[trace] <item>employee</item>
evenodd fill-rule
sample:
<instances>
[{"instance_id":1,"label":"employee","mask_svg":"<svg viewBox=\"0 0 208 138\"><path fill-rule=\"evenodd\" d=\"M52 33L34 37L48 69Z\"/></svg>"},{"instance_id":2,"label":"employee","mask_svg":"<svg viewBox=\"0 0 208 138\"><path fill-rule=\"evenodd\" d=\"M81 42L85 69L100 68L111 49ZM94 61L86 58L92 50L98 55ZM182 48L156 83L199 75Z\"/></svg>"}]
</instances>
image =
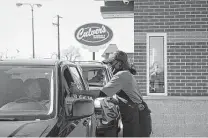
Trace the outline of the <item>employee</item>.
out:
<instances>
[{"instance_id":1,"label":"employee","mask_svg":"<svg viewBox=\"0 0 208 138\"><path fill-rule=\"evenodd\" d=\"M117 51L108 59L103 61L103 63L108 64L109 64L114 74L111 80L100 90L82 91L77 89L76 85L72 85L71 90L72 91L77 94L88 95L95 97L93 98L102 97L111 97L116 94L119 100L119 107L122 119L123 127L123 136L126 137L148 137L150 133L145 130L141 125L140 118L140 111L144 110L144 108L148 108L143 104L143 100L141 94L138 89L137 83L135 78L131 72L132 72L136 73L130 67L128 62L128 58L126 53L122 51Z\"/></svg>"}]
</instances>

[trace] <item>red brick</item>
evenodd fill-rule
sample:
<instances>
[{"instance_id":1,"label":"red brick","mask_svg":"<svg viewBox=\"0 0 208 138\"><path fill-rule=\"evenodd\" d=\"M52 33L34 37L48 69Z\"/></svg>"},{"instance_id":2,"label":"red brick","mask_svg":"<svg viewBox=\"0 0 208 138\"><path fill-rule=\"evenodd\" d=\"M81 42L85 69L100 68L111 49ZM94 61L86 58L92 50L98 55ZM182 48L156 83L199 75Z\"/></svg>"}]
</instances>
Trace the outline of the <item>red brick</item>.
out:
<instances>
[{"instance_id":1,"label":"red brick","mask_svg":"<svg viewBox=\"0 0 208 138\"><path fill-rule=\"evenodd\" d=\"M181 86L185 86L185 83L176 83L176 86ZM184 87L182 87L182 88L183 88Z\"/></svg>"},{"instance_id":2,"label":"red brick","mask_svg":"<svg viewBox=\"0 0 208 138\"><path fill-rule=\"evenodd\" d=\"M198 63L189 62L191 63L186 63L186 65L191 65L192 66L197 64Z\"/></svg>"},{"instance_id":3,"label":"red brick","mask_svg":"<svg viewBox=\"0 0 208 138\"><path fill-rule=\"evenodd\" d=\"M197 79L202 80L202 79L206 79L206 76L197 76Z\"/></svg>"},{"instance_id":4,"label":"red brick","mask_svg":"<svg viewBox=\"0 0 208 138\"><path fill-rule=\"evenodd\" d=\"M197 76L201 75L203 73L198 73L194 72L196 73L192 73L192 75Z\"/></svg>"},{"instance_id":5,"label":"red brick","mask_svg":"<svg viewBox=\"0 0 208 138\"><path fill-rule=\"evenodd\" d=\"M168 94L170 96L181 96L181 94L179 93L175 93L175 91L171 91L171 89Z\"/></svg>"},{"instance_id":6,"label":"red brick","mask_svg":"<svg viewBox=\"0 0 208 138\"><path fill-rule=\"evenodd\" d=\"M180 72L181 73L186 71L181 69L180 70L176 70L176 72Z\"/></svg>"},{"instance_id":7,"label":"red brick","mask_svg":"<svg viewBox=\"0 0 208 138\"><path fill-rule=\"evenodd\" d=\"M186 72L195 72L197 70L191 69L187 69ZM192 67L191 66L191 68L192 68Z\"/></svg>"},{"instance_id":8,"label":"red brick","mask_svg":"<svg viewBox=\"0 0 208 138\"><path fill-rule=\"evenodd\" d=\"M197 90L202 89L202 87L192 87L192 89L196 89Z\"/></svg>"},{"instance_id":9,"label":"red brick","mask_svg":"<svg viewBox=\"0 0 208 138\"><path fill-rule=\"evenodd\" d=\"M186 76L190 76L192 74L187 72L185 73L181 73L181 75Z\"/></svg>"},{"instance_id":10,"label":"red brick","mask_svg":"<svg viewBox=\"0 0 208 138\"><path fill-rule=\"evenodd\" d=\"M189 4L185 4L181 5L181 7L186 8L192 6Z\"/></svg>"},{"instance_id":11,"label":"red brick","mask_svg":"<svg viewBox=\"0 0 208 138\"><path fill-rule=\"evenodd\" d=\"M202 94L207 92L207 89L202 89L204 90L197 90L197 93L201 93Z\"/></svg>"},{"instance_id":12,"label":"red brick","mask_svg":"<svg viewBox=\"0 0 208 138\"><path fill-rule=\"evenodd\" d=\"M190 90L188 93L181 93L181 96L191 96Z\"/></svg>"},{"instance_id":13,"label":"red brick","mask_svg":"<svg viewBox=\"0 0 208 138\"><path fill-rule=\"evenodd\" d=\"M198 0L200 1L196 1L196 4L204 4L202 5L206 4L206 1L202 1Z\"/></svg>"},{"instance_id":14,"label":"red brick","mask_svg":"<svg viewBox=\"0 0 208 138\"><path fill-rule=\"evenodd\" d=\"M181 82L183 82L188 83L186 82L190 82L192 81L187 79L185 80L181 80Z\"/></svg>"},{"instance_id":15,"label":"red brick","mask_svg":"<svg viewBox=\"0 0 208 138\"><path fill-rule=\"evenodd\" d=\"M195 79L196 80L191 80L191 82L197 83L196 84L201 82L201 80Z\"/></svg>"},{"instance_id":16,"label":"red brick","mask_svg":"<svg viewBox=\"0 0 208 138\"><path fill-rule=\"evenodd\" d=\"M177 90L182 88L180 87L172 86L171 89Z\"/></svg>"},{"instance_id":17,"label":"red brick","mask_svg":"<svg viewBox=\"0 0 208 138\"><path fill-rule=\"evenodd\" d=\"M186 83L186 86L192 86L196 86L196 83ZM194 87L192 87L192 88L193 88Z\"/></svg>"}]
</instances>

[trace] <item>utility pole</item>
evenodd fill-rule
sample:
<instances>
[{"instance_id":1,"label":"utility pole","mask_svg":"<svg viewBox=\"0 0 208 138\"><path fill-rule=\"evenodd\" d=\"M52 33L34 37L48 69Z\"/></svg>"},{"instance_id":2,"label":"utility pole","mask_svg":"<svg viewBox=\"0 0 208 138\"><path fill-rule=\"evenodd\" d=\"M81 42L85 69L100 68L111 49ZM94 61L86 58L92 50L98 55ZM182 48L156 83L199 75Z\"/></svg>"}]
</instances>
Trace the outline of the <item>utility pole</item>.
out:
<instances>
[{"instance_id":1,"label":"utility pole","mask_svg":"<svg viewBox=\"0 0 208 138\"><path fill-rule=\"evenodd\" d=\"M59 19L63 17L60 16L58 15L56 16L57 18L57 23L53 23L53 25L56 25L58 30L58 58L60 61L60 33L59 29L60 31L59 26L60 26Z\"/></svg>"},{"instance_id":2,"label":"utility pole","mask_svg":"<svg viewBox=\"0 0 208 138\"><path fill-rule=\"evenodd\" d=\"M34 15L33 14L34 10L34 6L37 6L39 9L42 5L41 4L37 4L25 3L16 3L16 6L19 7L25 5L29 5L31 7L32 19L32 44L33 58L35 58L35 49L34 36Z\"/></svg>"},{"instance_id":3,"label":"utility pole","mask_svg":"<svg viewBox=\"0 0 208 138\"><path fill-rule=\"evenodd\" d=\"M31 8L32 16L32 38L33 42L32 40L33 50L33 58L35 58L35 50L34 37L34 21L33 8ZM32 6L31 5L31 7L32 7Z\"/></svg>"}]
</instances>

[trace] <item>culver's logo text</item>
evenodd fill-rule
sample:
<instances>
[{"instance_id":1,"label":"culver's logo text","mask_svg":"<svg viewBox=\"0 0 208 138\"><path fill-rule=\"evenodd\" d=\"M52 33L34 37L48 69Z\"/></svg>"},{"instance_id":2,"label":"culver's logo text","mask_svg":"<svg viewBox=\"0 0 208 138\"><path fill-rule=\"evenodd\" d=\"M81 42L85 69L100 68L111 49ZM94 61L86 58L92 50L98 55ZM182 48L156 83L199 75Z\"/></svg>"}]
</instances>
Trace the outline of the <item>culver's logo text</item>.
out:
<instances>
[{"instance_id":1,"label":"culver's logo text","mask_svg":"<svg viewBox=\"0 0 208 138\"><path fill-rule=\"evenodd\" d=\"M79 27L75 32L75 36L76 40L85 45L90 46L98 46L103 45L110 41L112 39L113 35L113 33L111 29L107 26L102 24L94 23L89 23L91 24L86 24Z\"/></svg>"}]
</instances>

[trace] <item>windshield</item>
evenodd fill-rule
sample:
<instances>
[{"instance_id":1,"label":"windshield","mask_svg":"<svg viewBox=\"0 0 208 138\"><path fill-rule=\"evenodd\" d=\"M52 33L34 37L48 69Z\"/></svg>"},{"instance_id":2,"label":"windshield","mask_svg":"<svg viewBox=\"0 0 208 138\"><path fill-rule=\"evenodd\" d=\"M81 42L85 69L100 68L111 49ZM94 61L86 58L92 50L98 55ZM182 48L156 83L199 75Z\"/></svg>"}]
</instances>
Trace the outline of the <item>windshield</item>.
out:
<instances>
[{"instance_id":1,"label":"windshield","mask_svg":"<svg viewBox=\"0 0 208 138\"><path fill-rule=\"evenodd\" d=\"M102 87L107 83L106 72L104 68L96 68L82 67L83 71L83 74L86 81L88 81L90 87L91 86L95 86Z\"/></svg>"},{"instance_id":2,"label":"windshield","mask_svg":"<svg viewBox=\"0 0 208 138\"><path fill-rule=\"evenodd\" d=\"M27 115L40 114L47 115L51 113L53 108L52 107L51 101L52 101L50 97L52 92L51 88L53 81L53 68L51 67L43 67L9 66L0 66L0 117L4 117L8 115Z\"/></svg>"}]
</instances>

